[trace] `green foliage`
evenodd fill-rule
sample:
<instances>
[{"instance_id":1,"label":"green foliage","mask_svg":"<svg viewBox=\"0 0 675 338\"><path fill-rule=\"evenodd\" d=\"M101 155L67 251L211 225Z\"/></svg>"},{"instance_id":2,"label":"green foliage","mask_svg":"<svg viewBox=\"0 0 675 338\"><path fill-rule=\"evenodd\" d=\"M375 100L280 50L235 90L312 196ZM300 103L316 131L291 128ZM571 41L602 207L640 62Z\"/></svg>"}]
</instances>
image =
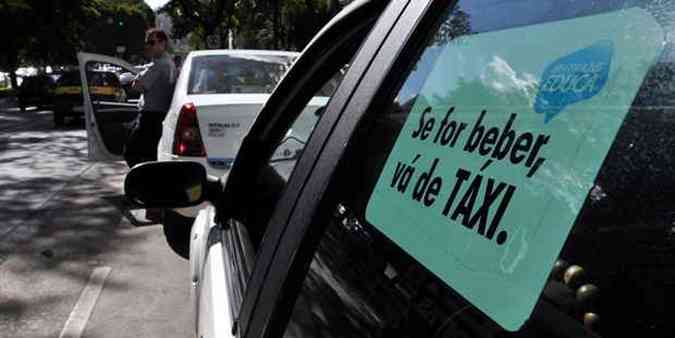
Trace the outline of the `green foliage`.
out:
<instances>
[{"instance_id":1,"label":"green foliage","mask_svg":"<svg viewBox=\"0 0 675 338\"><path fill-rule=\"evenodd\" d=\"M471 33L471 19L468 14L460 9L456 9L441 25L438 32L431 41L433 44L441 46L449 43L459 37Z\"/></svg>"},{"instance_id":2,"label":"green foliage","mask_svg":"<svg viewBox=\"0 0 675 338\"><path fill-rule=\"evenodd\" d=\"M171 17L174 30L173 35L174 38L182 38L192 34L194 38L195 47L202 48L213 46L221 47L226 42L226 32L231 20L235 0L171 0L160 10ZM215 44L209 40L218 40Z\"/></svg>"},{"instance_id":3,"label":"green foliage","mask_svg":"<svg viewBox=\"0 0 675 338\"><path fill-rule=\"evenodd\" d=\"M116 46L126 46L124 58L137 63L143 49L144 31L155 22L155 15L143 0L0 0L0 31L4 33L0 43L0 71L11 72L22 65L43 66L55 66L76 64L76 51L81 50L102 54L117 55ZM300 50L338 10L347 1L329 0L170 0L161 10L172 18L174 38L187 37L190 44L195 48L226 48L228 44L228 32L233 31L235 48L287 49ZM12 83L16 85L16 79L12 76Z\"/></svg>"},{"instance_id":4,"label":"green foliage","mask_svg":"<svg viewBox=\"0 0 675 338\"><path fill-rule=\"evenodd\" d=\"M84 36L82 48L87 51L107 55L118 55L116 47L123 46L127 49L122 57L133 62L137 62L141 59L144 46L144 33L149 27L154 25L155 16L151 8L142 0L118 0L116 1L107 1L98 8L98 15L89 18L92 20Z\"/></svg>"},{"instance_id":5,"label":"green foliage","mask_svg":"<svg viewBox=\"0 0 675 338\"><path fill-rule=\"evenodd\" d=\"M3 37L0 41L0 71L7 71L11 72L21 65L44 66L49 65L53 66L75 64L77 50L84 50L109 54L114 54L114 50L107 47L122 43L135 46L136 50L142 50L143 34L145 28L154 22L154 12L141 0L117 0L113 1L99 0L0 0L0 29L3 33ZM116 25L118 32L116 36L110 36L111 32L103 29L108 17L114 17L122 26ZM140 40L134 45L132 41ZM13 77L12 82L17 83Z\"/></svg>"},{"instance_id":6,"label":"green foliage","mask_svg":"<svg viewBox=\"0 0 675 338\"><path fill-rule=\"evenodd\" d=\"M175 38L180 38L190 35L194 48L227 48L227 31L232 30L235 34L235 48L284 49L296 50L301 49L337 11L342 3L349 2L334 0L170 0L161 10L172 18Z\"/></svg>"}]
</instances>

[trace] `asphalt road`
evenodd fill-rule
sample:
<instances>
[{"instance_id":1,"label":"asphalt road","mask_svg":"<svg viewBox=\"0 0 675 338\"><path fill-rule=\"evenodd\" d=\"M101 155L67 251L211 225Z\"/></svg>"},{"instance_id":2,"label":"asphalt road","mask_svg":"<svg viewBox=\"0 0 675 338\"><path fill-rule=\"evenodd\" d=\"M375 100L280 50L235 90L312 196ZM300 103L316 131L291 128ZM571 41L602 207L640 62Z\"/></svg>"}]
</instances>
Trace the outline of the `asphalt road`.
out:
<instances>
[{"instance_id":1,"label":"asphalt road","mask_svg":"<svg viewBox=\"0 0 675 338\"><path fill-rule=\"evenodd\" d=\"M160 225L139 225L123 204L122 185L126 167L123 163L91 163L86 160L86 134L80 125L54 129L51 112L34 110L25 112L9 109L0 112L0 337L192 337L194 332L189 305L189 276L188 263L171 252L165 241Z\"/></svg>"}]
</instances>

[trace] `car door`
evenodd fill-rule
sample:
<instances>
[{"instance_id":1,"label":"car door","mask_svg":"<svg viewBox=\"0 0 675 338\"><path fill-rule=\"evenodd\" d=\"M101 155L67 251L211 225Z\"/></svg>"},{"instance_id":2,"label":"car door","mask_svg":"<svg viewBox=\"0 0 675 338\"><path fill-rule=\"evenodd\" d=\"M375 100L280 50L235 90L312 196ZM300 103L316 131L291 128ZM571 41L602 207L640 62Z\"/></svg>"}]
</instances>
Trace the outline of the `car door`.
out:
<instances>
[{"instance_id":1,"label":"car door","mask_svg":"<svg viewBox=\"0 0 675 338\"><path fill-rule=\"evenodd\" d=\"M224 181L237 183L241 180L249 180L249 187L243 191L225 190L224 196L237 196L236 200L247 200L245 208L231 207L223 208L221 203L201 211L192 230L190 255L196 316L197 337L224 337L233 334L241 337L240 325L244 300L249 296L249 283L269 215L278 201L279 191L290 178L304 147L322 115L323 109L317 109L317 105L326 105L345 75L345 71L354 66L361 67L370 54L364 56L361 64L350 64L352 59L386 6L387 1L359 1L348 7L318 33L280 83L263 108L247 137L230 174ZM264 174L273 177L274 186L257 185L259 170L251 171L259 163L263 163ZM375 35L375 41L383 37Z\"/></svg>"},{"instance_id":2,"label":"car door","mask_svg":"<svg viewBox=\"0 0 675 338\"><path fill-rule=\"evenodd\" d=\"M672 28L675 6L663 1L459 1L412 1L353 93L301 189L298 200L289 201L294 211L276 212L271 221L285 224L270 260L248 337L393 337L673 337L675 326L670 316L675 296L672 280L675 252L673 236L673 117L675 113Z\"/></svg>"},{"instance_id":3,"label":"car door","mask_svg":"<svg viewBox=\"0 0 675 338\"><path fill-rule=\"evenodd\" d=\"M127 94L121 83L117 74L129 73L134 74L139 73L132 65L123 60L108 56L81 52L78 56L79 67L82 84L83 104L88 143L88 156L90 160L99 161L116 161L121 160L129 131L139 112L137 99Z\"/></svg>"}]
</instances>

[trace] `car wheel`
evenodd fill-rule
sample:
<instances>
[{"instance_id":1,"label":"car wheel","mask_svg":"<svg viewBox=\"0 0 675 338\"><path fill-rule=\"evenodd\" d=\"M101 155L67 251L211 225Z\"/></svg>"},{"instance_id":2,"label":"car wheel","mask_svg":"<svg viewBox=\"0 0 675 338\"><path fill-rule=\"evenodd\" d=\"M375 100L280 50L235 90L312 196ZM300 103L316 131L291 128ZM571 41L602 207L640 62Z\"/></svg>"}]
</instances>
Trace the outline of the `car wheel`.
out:
<instances>
[{"instance_id":1,"label":"car wheel","mask_svg":"<svg viewBox=\"0 0 675 338\"><path fill-rule=\"evenodd\" d=\"M173 251L180 256L186 259L189 259L190 236L192 225L195 219L193 218L183 216L171 210L166 210L164 216L163 229L167 242Z\"/></svg>"},{"instance_id":2,"label":"car wheel","mask_svg":"<svg viewBox=\"0 0 675 338\"><path fill-rule=\"evenodd\" d=\"M65 114L62 112L54 112L53 118L54 116L54 122L55 126L63 126L65 123Z\"/></svg>"}]
</instances>

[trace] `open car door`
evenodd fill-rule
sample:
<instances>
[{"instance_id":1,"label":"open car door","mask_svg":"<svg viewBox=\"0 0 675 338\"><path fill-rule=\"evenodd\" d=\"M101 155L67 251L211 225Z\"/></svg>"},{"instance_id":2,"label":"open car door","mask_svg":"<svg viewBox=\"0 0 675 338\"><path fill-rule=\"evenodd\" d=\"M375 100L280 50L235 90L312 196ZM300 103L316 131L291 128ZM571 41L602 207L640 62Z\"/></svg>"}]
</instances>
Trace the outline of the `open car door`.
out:
<instances>
[{"instance_id":1,"label":"open car door","mask_svg":"<svg viewBox=\"0 0 675 338\"><path fill-rule=\"evenodd\" d=\"M131 88L131 83L139 71L135 67L123 60L108 56L86 53L78 53L79 67L82 85L83 103L88 142L88 156L90 160L99 161L117 161L122 159L125 144L132 126L139 112L137 107L140 94Z\"/></svg>"}]
</instances>

